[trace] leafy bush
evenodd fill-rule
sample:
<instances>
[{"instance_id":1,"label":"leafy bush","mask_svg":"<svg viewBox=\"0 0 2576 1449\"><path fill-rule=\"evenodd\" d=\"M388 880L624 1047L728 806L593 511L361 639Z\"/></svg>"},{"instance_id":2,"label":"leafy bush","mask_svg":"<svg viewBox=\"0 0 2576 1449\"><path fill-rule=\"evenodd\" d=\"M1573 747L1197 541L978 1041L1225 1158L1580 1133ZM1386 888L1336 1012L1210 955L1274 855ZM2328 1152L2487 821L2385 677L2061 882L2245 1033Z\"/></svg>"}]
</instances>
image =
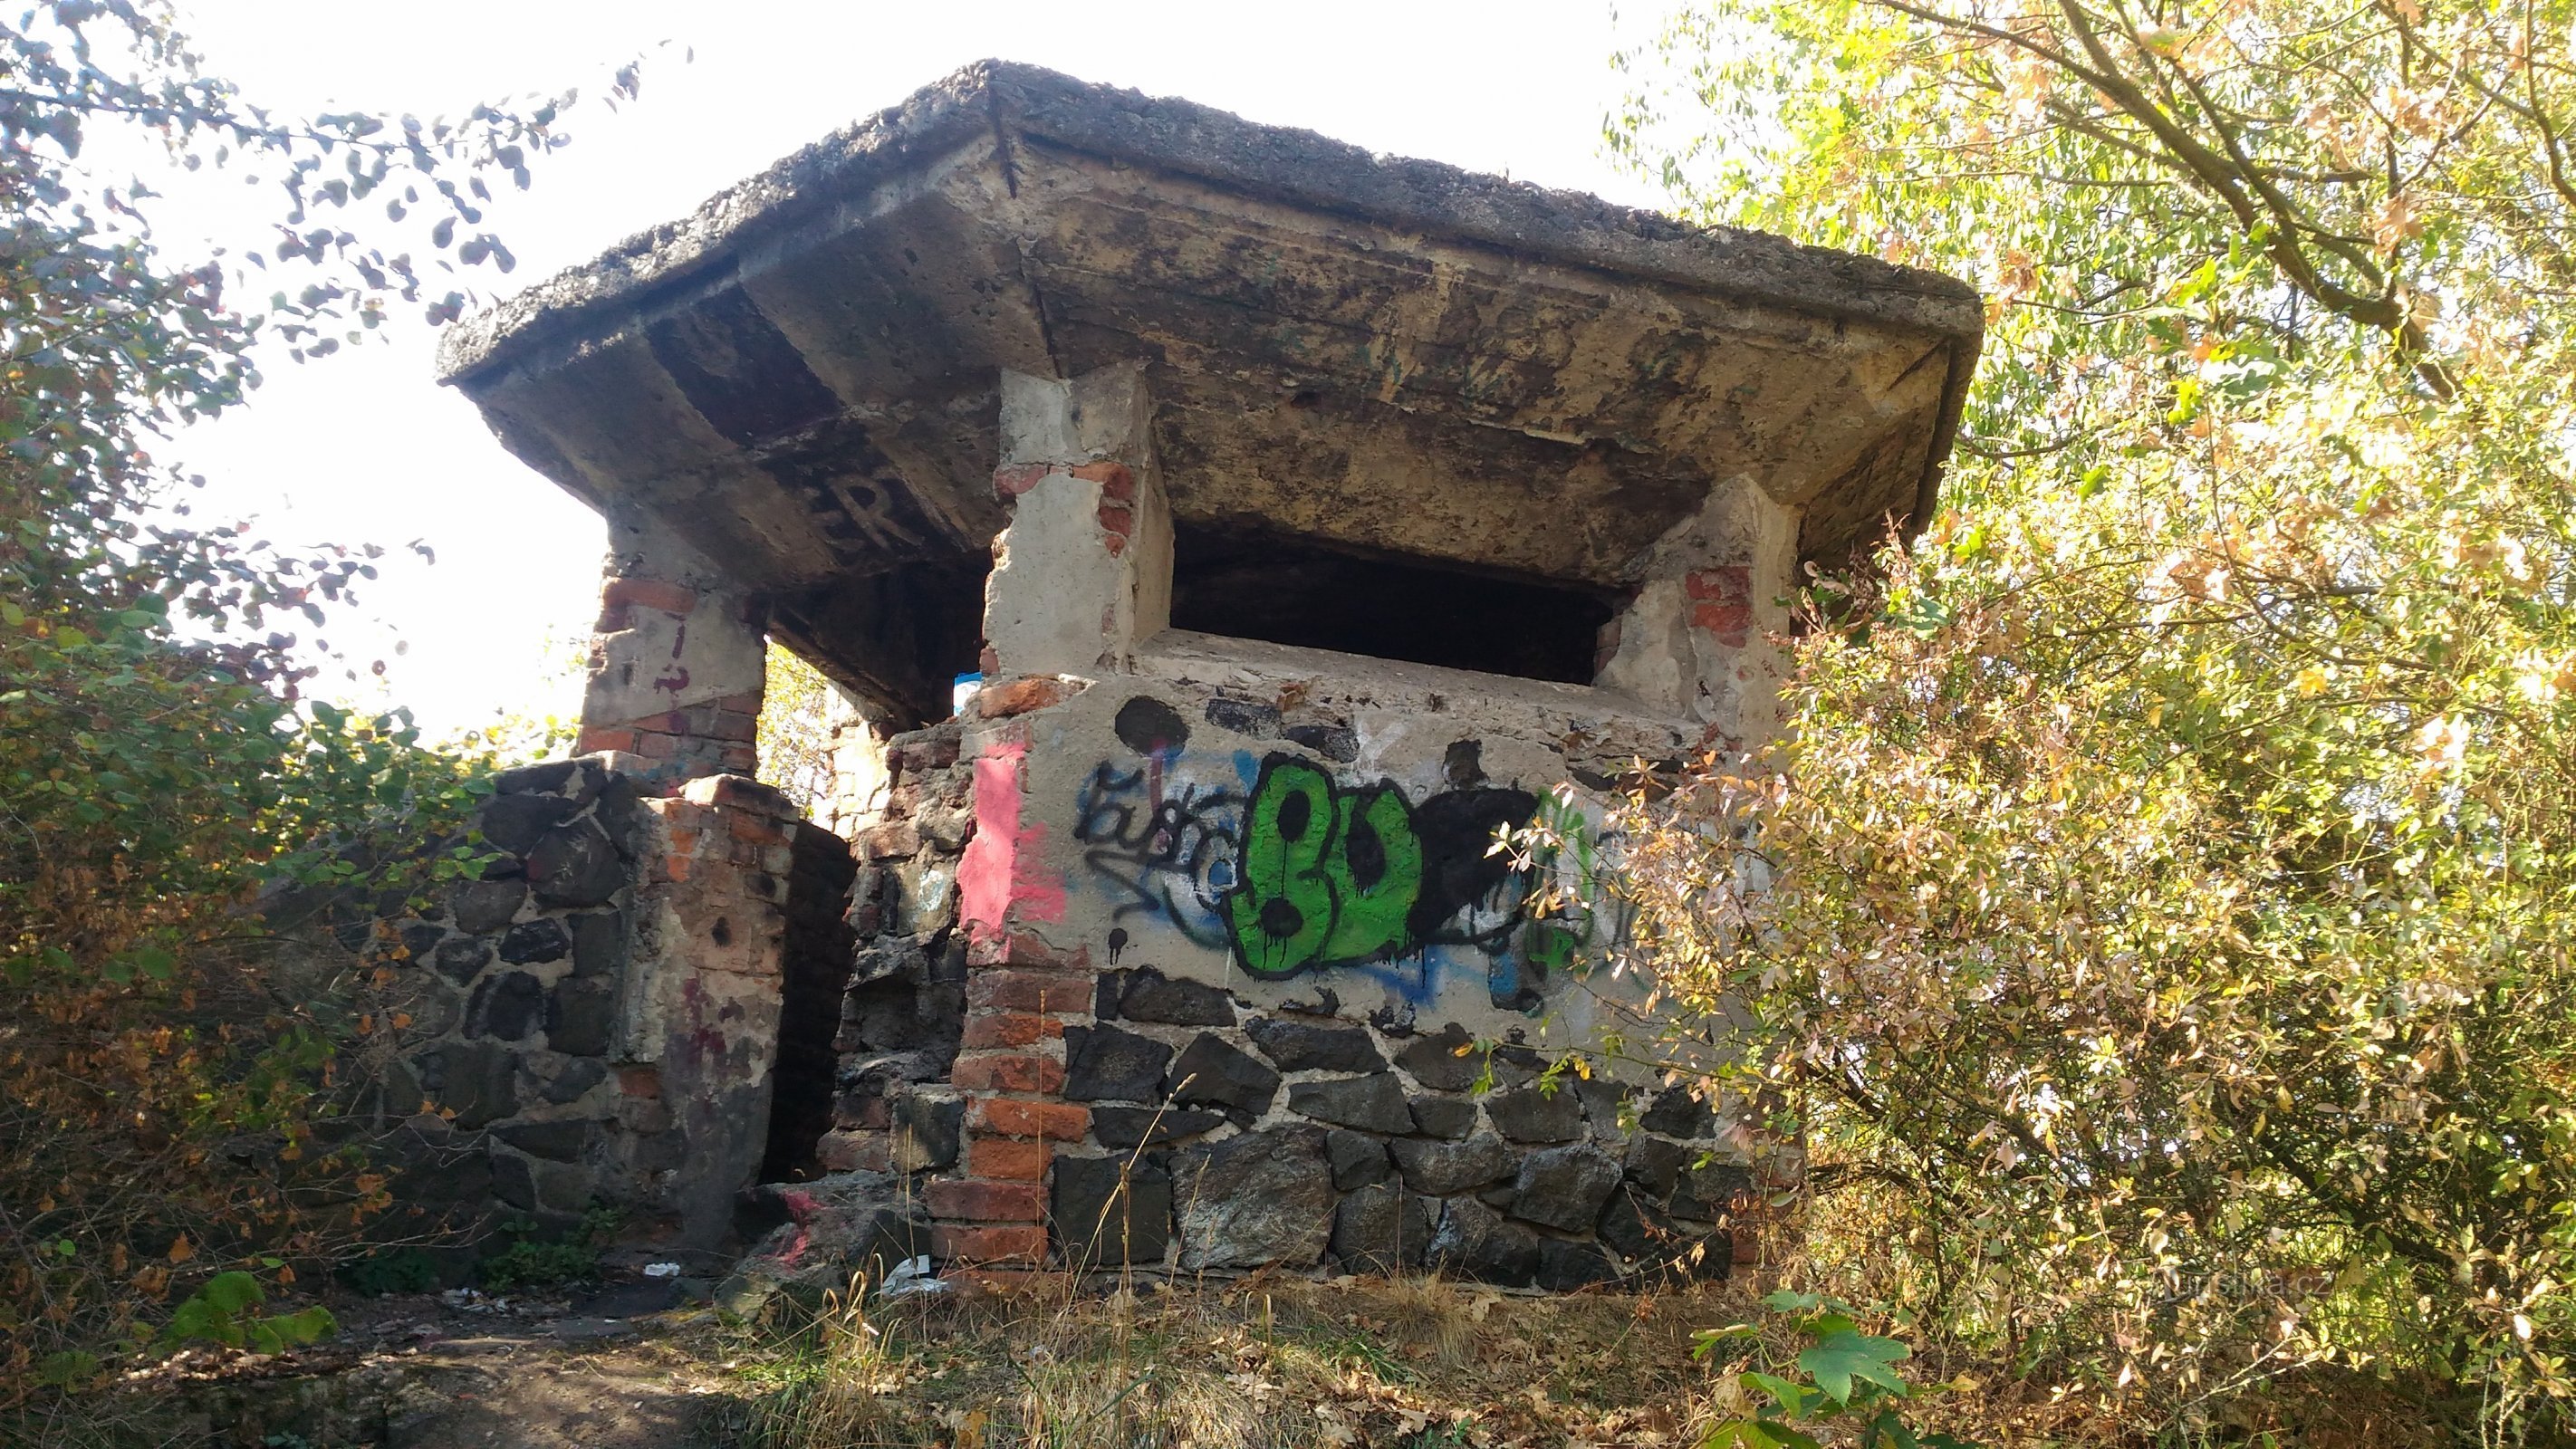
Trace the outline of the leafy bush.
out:
<instances>
[{"instance_id":1,"label":"leafy bush","mask_svg":"<svg viewBox=\"0 0 2576 1449\"><path fill-rule=\"evenodd\" d=\"M539 1224L523 1217L504 1222L500 1231L511 1240L504 1248L482 1260L478 1275L483 1286L493 1292L593 1281L600 1276L600 1251L613 1239L622 1219L614 1208L594 1207L585 1212L579 1224L555 1240L539 1240Z\"/></svg>"},{"instance_id":2,"label":"leafy bush","mask_svg":"<svg viewBox=\"0 0 2576 1449\"><path fill-rule=\"evenodd\" d=\"M0 1192L12 1229L0 1268L0 1409L103 1373L115 1354L152 1342L154 1304L267 1256L309 1263L335 1254L386 1198L356 1123L341 1119L360 1062L403 1024L388 1002L390 941L355 966L340 950L285 952L254 905L290 887L350 904L360 919L470 865L470 856L411 850L454 829L472 802L475 763L424 752L402 716L359 717L310 698L297 636L372 574L376 549L284 551L233 528L190 522L178 478L151 456L161 438L243 401L262 345L313 358L364 338L396 300L451 318L465 297L423 293L422 266L509 262L497 239L474 231L485 172L524 178L528 156L560 146L559 102L521 111L479 106L463 124L369 115L280 116L249 104L199 65L163 10L150 3L43 0L0 24L0 312L10 320L0 384ZM254 163L284 181L279 227L245 261L182 264L150 241L147 186L109 190L76 159L93 125L131 126L188 168ZM370 230L425 232L431 261L368 244L339 224L380 206ZM234 310L235 289L272 266L303 275L255 315ZM208 1326L236 1309L190 1308Z\"/></svg>"},{"instance_id":3,"label":"leafy bush","mask_svg":"<svg viewBox=\"0 0 2576 1449\"><path fill-rule=\"evenodd\" d=\"M439 1276L435 1263L427 1253L416 1247L379 1247L341 1268L341 1277L353 1291L367 1297L431 1292L439 1287Z\"/></svg>"},{"instance_id":4,"label":"leafy bush","mask_svg":"<svg viewBox=\"0 0 2576 1449\"><path fill-rule=\"evenodd\" d=\"M1771 1042L1728 1083L1806 1151L1811 1280L2049 1377L2141 1432L2232 1414L2261 1423L2266 1393L2383 1385L2420 1422L2538 1439L2567 1431L2576 1315L2576 725L2576 249L2574 8L2256 0L2213 9L1719 0L1666 37L1673 90L1642 94L1621 138L1693 198L1698 212L1973 275L1989 295L1986 349L1938 514L1869 581L1820 578L1807 598L1783 738L1632 814L1641 949L1670 989L1705 1012L1742 1011Z\"/></svg>"},{"instance_id":5,"label":"leafy bush","mask_svg":"<svg viewBox=\"0 0 2576 1449\"><path fill-rule=\"evenodd\" d=\"M266 1303L266 1292L251 1273L233 1270L215 1275L176 1307L162 1334L171 1343L206 1343L272 1354L324 1340L337 1332L337 1320L326 1308L316 1304L290 1314L262 1315L252 1311Z\"/></svg>"}]
</instances>

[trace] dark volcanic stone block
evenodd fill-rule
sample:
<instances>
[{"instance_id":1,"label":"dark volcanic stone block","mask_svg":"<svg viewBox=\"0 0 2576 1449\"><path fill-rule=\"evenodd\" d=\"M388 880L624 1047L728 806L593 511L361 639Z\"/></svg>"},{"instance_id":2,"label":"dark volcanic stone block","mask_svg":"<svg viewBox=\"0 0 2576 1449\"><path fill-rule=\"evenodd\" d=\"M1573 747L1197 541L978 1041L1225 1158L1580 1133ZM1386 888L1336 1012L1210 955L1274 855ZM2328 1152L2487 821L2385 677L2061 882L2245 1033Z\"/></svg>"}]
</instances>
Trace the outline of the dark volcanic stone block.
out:
<instances>
[{"instance_id":1,"label":"dark volcanic stone block","mask_svg":"<svg viewBox=\"0 0 2576 1449\"><path fill-rule=\"evenodd\" d=\"M1458 1098L1422 1096L1418 1095L1409 1100L1416 1132L1427 1136L1454 1139L1466 1137L1476 1127L1478 1113L1474 1102Z\"/></svg>"},{"instance_id":2,"label":"dark volcanic stone block","mask_svg":"<svg viewBox=\"0 0 2576 1449\"><path fill-rule=\"evenodd\" d=\"M1608 1281L1617 1276L1616 1270L1599 1247L1591 1243L1544 1238L1541 1244L1536 1285L1551 1292L1569 1292L1596 1283Z\"/></svg>"},{"instance_id":3,"label":"dark volcanic stone block","mask_svg":"<svg viewBox=\"0 0 2576 1449\"><path fill-rule=\"evenodd\" d=\"M1502 1286L1529 1286L1536 1278L1541 1257L1540 1236L1531 1229L1503 1218L1498 1212L1471 1198L1455 1198L1445 1203L1426 1253L1426 1261L1434 1267Z\"/></svg>"},{"instance_id":4,"label":"dark volcanic stone block","mask_svg":"<svg viewBox=\"0 0 2576 1449\"><path fill-rule=\"evenodd\" d=\"M532 1166L527 1159L508 1153L492 1153L493 1196L508 1206L525 1211L533 1211L537 1204L537 1193Z\"/></svg>"},{"instance_id":5,"label":"dark volcanic stone block","mask_svg":"<svg viewBox=\"0 0 2576 1449\"><path fill-rule=\"evenodd\" d=\"M1219 987L1194 981L1169 979L1151 967L1141 967L1128 974L1119 999L1118 1014L1126 1019L1167 1025L1233 1027L1237 1018L1229 994Z\"/></svg>"},{"instance_id":6,"label":"dark volcanic stone block","mask_svg":"<svg viewBox=\"0 0 2576 1449\"><path fill-rule=\"evenodd\" d=\"M1289 727L1284 731L1287 738L1336 762L1348 763L1358 759L1359 743L1356 731L1346 724L1303 724Z\"/></svg>"},{"instance_id":7,"label":"dark volcanic stone block","mask_svg":"<svg viewBox=\"0 0 2576 1449\"><path fill-rule=\"evenodd\" d=\"M625 868L612 841L595 820L583 819L547 832L527 856L527 873L540 901L553 906L594 906L606 902L625 881ZM552 797L504 797L509 798L544 799Z\"/></svg>"},{"instance_id":8,"label":"dark volcanic stone block","mask_svg":"<svg viewBox=\"0 0 2576 1449\"><path fill-rule=\"evenodd\" d=\"M614 1025L614 1001L607 981L575 977L559 982L547 997L544 1024L549 1049L580 1058L597 1058L608 1053Z\"/></svg>"},{"instance_id":9,"label":"dark volcanic stone block","mask_svg":"<svg viewBox=\"0 0 2576 1449\"><path fill-rule=\"evenodd\" d=\"M1631 1094L1628 1086L1599 1077L1577 1080L1573 1088L1594 1138L1606 1141L1624 1139L1628 1134L1620 1122L1622 1109Z\"/></svg>"},{"instance_id":10,"label":"dark volcanic stone block","mask_svg":"<svg viewBox=\"0 0 2576 1449\"><path fill-rule=\"evenodd\" d=\"M1166 1075L1167 1093L1182 1104L1210 1104L1256 1115L1267 1110L1279 1088L1281 1075L1211 1033L1202 1033L1173 1061Z\"/></svg>"},{"instance_id":11,"label":"dark volcanic stone block","mask_svg":"<svg viewBox=\"0 0 2576 1449\"><path fill-rule=\"evenodd\" d=\"M1059 1157L1054 1161L1051 1212L1057 1248L1069 1266L1099 1266L1162 1262L1168 1248L1173 1205L1172 1180L1166 1171L1149 1159Z\"/></svg>"},{"instance_id":12,"label":"dark volcanic stone block","mask_svg":"<svg viewBox=\"0 0 2576 1449\"><path fill-rule=\"evenodd\" d=\"M1510 1212L1519 1219L1570 1232L1590 1232L1621 1178L1620 1161L1588 1144L1542 1149L1524 1157L1517 1177Z\"/></svg>"},{"instance_id":13,"label":"dark volcanic stone block","mask_svg":"<svg viewBox=\"0 0 2576 1449\"><path fill-rule=\"evenodd\" d=\"M1688 1087L1677 1085L1659 1091L1640 1115L1639 1126L1646 1131L1677 1138L1704 1138L1714 1136L1713 1115L1706 1104L1692 1096Z\"/></svg>"},{"instance_id":14,"label":"dark volcanic stone block","mask_svg":"<svg viewBox=\"0 0 2576 1449\"><path fill-rule=\"evenodd\" d=\"M1187 1149L1173 1154L1173 1192L1181 1240L1180 1267L1185 1271L1270 1264L1301 1266L1317 1262L1329 1241L1336 1201L1321 1128L1296 1127L1242 1135L1207 1147Z\"/></svg>"},{"instance_id":15,"label":"dark volcanic stone block","mask_svg":"<svg viewBox=\"0 0 2576 1449\"><path fill-rule=\"evenodd\" d=\"M1331 1081L1294 1083L1289 1090L1289 1109L1310 1118L1338 1126L1392 1134L1412 1131L1413 1123L1401 1085L1392 1073L1382 1071L1372 1075Z\"/></svg>"},{"instance_id":16,"label":"dark volcanic stone block","mask_svg":"<svg viewBox=\"0 0 2576 1449\"><path fill-rule=\"evenodd\" d=\"M932 1096L917 1092L905 1092L892 1099L890 1152L895 1169L902 1172L935 1171L953 1166L959 1160L966 1101L960 1096Z\"/></svg>"},{"instance_id":17,"label":"dark volcanic stone block","mask_svg":"<svg viewBox=\"0 0 2576 1449\"><path fill-rule=\"evenodd\" d=\"M1394 1170L1385 1143L1380 1139L1355 1131L1333 1130L1326 1134L1327 1149L1336 1188L1345 1191L1386 1181L1393 1176Z\"/></svg>"},{"instance_id":18,"label":"dark volcanic stone block","mask_svg":"<svg viewBox=\"0 0 2576 1449\"><path fill-rule=\"evenodd\" d=\"M1652 1261L1660 1244L1669 1236L1669 1222L1661 1222L1648 1204L1642 1203L1633 1188L1614 1189L1595 1228L1600 1241L1627 1259L1642 1262Z\"/></svg>"},{"instance_id":19,"label":"dark volcanic stone block","mask_svg":"<svg viewBox=\"0 0 2576 1449\"><path fill-rule=\"evenodd\" d=\"M1215 1128L1227 1120L1221 1112L1196 1109L1116 1106L1101 1106L1092 1108L1092 1129L1095 1140L1103 1147L1118 1149L1158 1146L1195 1137Z\"/></svg>"},{"instance_id":20,"label":"dark volcanic stone block","mask_svg":"<svg viewBox=\"0 0 2576 1449\"><path fill-rule=\"evenodd\" d=\"M1586 1135L1579 1100L1567 1084L1550 1094L1537 1084L1493 1092L1485 1100L1486 1114L1498 1131L1516 1142L1568 1142Z\"/></svg>"},{"instance_id":21,"label":"dark volcanic stone block","mask_svg":"<svg viewBox=\"0 0 2576 1449\"><path fill-rule=\"evenodd\" d=\"M494 957L489 943L478 939L459 937L442 942L432 953L431 964L444 977L459 986L469 983Z\"/></svg>"},{"instance_id":22,"label":"dark volcanic stone block","mask_svg":"<svg viewBox=\"0 0 2576 1449\"><path fill-rule=\"evenodd\" d=\"M505 1125L497 1130L497 1135L511 1146L536 1157L565 1162L577 1161L592 1135L593 1123L575 1120Z\"/></svg>"},{"instance_id":23,"label":"dark volcanic stone block","mask_svg":"<svg viewBox=\"0 0 2576 1449\"><path fill-rule=\"evenodd\" d=\"M1332 1027L1297 1021L1263 1018L1250 1021L1245 1029L1258 1048L1284 1072L1315 1070L1355 1073L1384 1071L1388 1065L1365 1030L1353 1027Z\"/></svg>"},{"instance_id":24,"label":"dark volcanic stone block","mask_svg":"<svg viewBox=\"0 0 2576 1449\"><path fill-rule=\"evenodd\" d=\"M1460 1142L1401 1139L1388 1144L1407 1184L1415 1193L1440 1198L1490 1184L1514 1173L1519 1157L1499 1138L1485 1133Z\"/></svg>"},{"instance_id":25,"label":"dark volcanic stone block","mask_svg":"<svg viewBox=\"0 0 2576 1449\"><path fill-rule=\"evenodd\" d=\"M1163 1074L1174 1053L1168 1044L1112 1026L1069 1027L1064 1034L1068 1065L1063 1095L1074 1101L1118 1100L1148 1102L1159 1096Z\"/></svg>"},{"instance_id":26,"label":"dark volcanic stone block","mask_svg":"<svg viewBox=\"0 0 2576 1449\"><path fill-rule=\"evenodd\" d=\"M622 971L627 947L624 919L619 912L610 911L577 914L568 917L574 974L584 976L609 976Z\"/></svg>"},{"instance_id":27,"label":"dark volcanic stone block","mask_svg":"<svg viewBox=\"0 0 2576 1449\"><path fill-rule=\"evenodd\" d=\"M1678 1217L1712 1220L1735 1210L1753 1195L1753 1178L1750 1169L1739 1165L1713 1162L1700 1166L1695 1162L1682 1170L1679 1189L1671 1201L1671 1211Z\"/></svg>"},{"instance_id":28,"label":"dark volcanic stone block","mask_svg":"<svg viewBox=\"0 0 2576 1449\"><path fill-rule=\"evenodd\" d=\"M1242 700L1220 696L1208 700L1203 715L1212 724L1235 733L1258 738L1275 738L1278 734L1282 723L1279 709L1274 704Z\"/></svg>"},{"instance_id":29,"label":"dark volcanic stone block","mask_svg":"<svg viewBox=\"0 0 2576 1449\"><path fill-rule=\"evenodd\" d=\"M1346 1272L1388 1274L1422 1266L1430 1237L1431 1219L1422 1199L1406 1193L1392 1183L1364 1186L1344 1196L1336 1210L1329 1248Z\"/></svg>"},{"instance_id":30,"label":"dark volcanic stone block","mask_svg":"<svg viewBox=\"0 0 2576 1449\"><path fill-rule=\"evenodd\" d=\"M549 795L524 794L496 796L486 803L478 822L485 838L494 848L516 855L527 855L548 832L572 816L578 808L572 801Z\"/></svg>"},{"instance_id":31,"label":"dark volcanic stone block","mask_svg":"<svg viewBox=\"0 0 2576 1449\"><path fill-rule=\"evenodd\" d=\"M401 926L397 932L408 960L418 962L424 960L447 935L446 928L433 924L414 921Z\"/></svg>"},{"instance_id":32,"label":"dark volcanic stone block","mask_svg":"<svg viewBox=\"0 0 2576 1449\"><path fill-rule=\"evenodd\" d=\"M565 1062L542 1087L541 1094L547 1102L560 1105L577 1100L606 1079L606 1068L597 1058L579 1057Z\"/></svg>"},{"instance_id":33,"label":"dark volcanic stone block","mask_svg":"<svg viewBox=\"0 0 2576 1449\"><path fill-rule=\"evenodd\" d=\"M487 1036L506 1041L519 1041L536 1029L545 1005L545 990L536 977L514 970L480 982L468 1003L466 1033L470 1036Z\"/></svg>"},{"instance_id":34,"label":"dark volcanic stone block","mask_svg":"<svg viewBox=\"0 0 2576 1449\"><path fill-rule=\"evenodd\" d=\"M491 1155L479 1150L467 1155L426 1154L423 1160L405 1166L394 1186L396 1200L407 1207L415 1205L435 1210L454 1205L477 1205L494 1194L495 1181Z\"/></svg>"},{"instance_id":35,"label":"dark volcanic stone block","mask_svg":"<svg viewBox=\"0 0 2576 1449\"><path fill-rule=\"evenodd\" d=\"M579 767L574 759L539 763L507 770L494 777L495 792L500 795L560 793Z\"/></svg>"},{"instance_id":36,"label":"dark volcanic stone block","mask_svg":"<svg viewBox=\"0 0 2576 1449\"><path fill-rule=\"evenodd\" d=\"M1445 1091L1464 1091L1477 1082L1484 1074L1485 1064L1483 1054L1474 1050L1474 1038L1454 1022L1436 1034L1417 1038L1398 1053L1397 1063L1423 1087Z\"/></svg>"},{"instance_id":37,"label":"dark volcanic stone block","mask_svg":"<svg viewBox=\"0 0 2576 1449\"><path fill-rule=\"evenodd\" d=\"M1658 1138L1640 1137L1630 1143L1625 1160L1625 1174L1658 1202L1668 1199L1679 1182L1681 1171L1697 1157L1699 1150Z\"/></svg>"},{"instance_id":38,"label":"dark volcanic stone block","mask_svg":"<svg viewBox=\"0 0 2576 1449\"><path fill-rule=\"evenodd\" d=\"M458 930L470 934L488 934L498 931L512 920L527 897L527 887L522 879L463 881L451 891L449 902L451 918Z\"/></svg>"},{"instance_id":39,"label":"dark volcanic stone block","mask_svg":"<svg viewBox=\"0 0 2576 1449\"><path fill-rule=\"evenodd\" d=\"M414 1057L415 1072L432 1101L454 1113L453 1127L466 1130L476 1129L518 1110L513 1086L516 1070L515 1054L491 1042L448 1043Z\"/></svg>"},{"instance_id":40,"label":"dark volcanic stone block","mask_svg":"<svg viewBox=\"0 0 2576 1449\"><path fill-rule=\"evenodd\" d=\"M539 917L510 927L499 943L499 955L503 961L513 964L533 964L561 959L570 949L570 938L560 921L549 917Z\"/></svg>"}]
</instances>

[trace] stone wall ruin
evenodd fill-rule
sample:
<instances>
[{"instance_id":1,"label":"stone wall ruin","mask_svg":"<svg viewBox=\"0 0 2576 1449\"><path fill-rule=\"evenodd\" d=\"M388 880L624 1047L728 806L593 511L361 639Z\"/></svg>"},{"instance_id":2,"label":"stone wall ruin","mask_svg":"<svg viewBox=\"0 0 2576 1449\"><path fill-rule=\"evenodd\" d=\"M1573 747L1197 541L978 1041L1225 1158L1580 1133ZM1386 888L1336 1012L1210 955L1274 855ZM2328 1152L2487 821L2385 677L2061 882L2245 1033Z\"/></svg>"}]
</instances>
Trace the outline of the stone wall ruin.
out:
<instances>
[{"instance_id":1,"label":"stone wall ruin","mask_svg":"<svg viewBox=\"0 0 2576 1449\"><path fill-rule=\"evenodd\" d=\"M604 513L612 540L580 762L546 768L627 801L611 911L627 942L605 1039L492 1035L496 1001L530 1020L584 976L547 958L476 979L437 1060L491 1065L493 1160L569 1145L527 1170L557 1205L585 1192L644 1205L692 1245L772 1228L764 1250L783 1265L927 1250L950 1263L1170 1270L1438 1268L1498 1283L1563 1289L1639 1274L1722 1272L1746 1246L1729 1216L1788 1163L1743 1161L1718 1111L1645 1073L1548 1074L1558 1056L1658 1024L1638 982L1597 968L1623 924L1597 878L1616 861L1601 802L1627 774L1757 742L1773 728L1774 635L1807 563L1842 558L1928 502L1978 340L1978 299L1949 279L1396 160L1023 68L983 64L460 330L443 362L512 450ZM831 677L855 714L853 792L804 818L746 775L767 638ZM506 919L419 922L428 955L489 949L557 908L523 903ZM1537 821L1562 844L1518 860L1492 844ZM553 1102L541 1083L597 1070L596 1093ZM486 832L557 807L495 804Z\"/></svg>"}]
</instances>

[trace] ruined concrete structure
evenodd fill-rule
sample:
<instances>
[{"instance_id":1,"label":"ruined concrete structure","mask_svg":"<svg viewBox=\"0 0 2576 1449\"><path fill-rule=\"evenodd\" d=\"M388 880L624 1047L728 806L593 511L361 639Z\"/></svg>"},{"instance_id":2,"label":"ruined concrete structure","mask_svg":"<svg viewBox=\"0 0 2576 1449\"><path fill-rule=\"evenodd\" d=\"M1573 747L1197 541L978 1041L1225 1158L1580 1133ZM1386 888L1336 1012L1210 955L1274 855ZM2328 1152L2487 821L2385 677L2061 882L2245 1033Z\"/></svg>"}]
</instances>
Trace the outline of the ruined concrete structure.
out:
<instances>
[{"instance_id":1,"label":"ruined concrete structure","mask_svg":"<svg viewBox=\"0 0 2576 1449\"><path fill-rule=\"evenodd\" d=\"M507 1197L561 1212L602 1196L660 1215L688 1242L720 1239L737 1192L765 1175L804 1228L896 1191L952 1262L1393 1267L1431 1262L1497 1281L1565 1287L1706 1254L1726 1200L1751 1182L1704 1104L1647 1080L1532 1081L1545 1058L1621 1023L1640 998L1586 963L1619 922L1594 891L1600 794L1633 765L1753 742L1772 728L1772 629L1805 564L1838 562L1927 508L1980 339L1979 299L1947 278L1412 162L1022 67L981 64L458 330L444 364L514 453L603 513L613 537L580 761L512 776L485 826L513 856L416 931L458 1007L426 1087L475 1097ZM820 666L868 722L828 833L747 779L768 637ZM1523 866L1490 850L1497 833L1540 819L1566 842ZM589 887L553 885L574 836L600 865Z\"/></svg>"}]
</instances>

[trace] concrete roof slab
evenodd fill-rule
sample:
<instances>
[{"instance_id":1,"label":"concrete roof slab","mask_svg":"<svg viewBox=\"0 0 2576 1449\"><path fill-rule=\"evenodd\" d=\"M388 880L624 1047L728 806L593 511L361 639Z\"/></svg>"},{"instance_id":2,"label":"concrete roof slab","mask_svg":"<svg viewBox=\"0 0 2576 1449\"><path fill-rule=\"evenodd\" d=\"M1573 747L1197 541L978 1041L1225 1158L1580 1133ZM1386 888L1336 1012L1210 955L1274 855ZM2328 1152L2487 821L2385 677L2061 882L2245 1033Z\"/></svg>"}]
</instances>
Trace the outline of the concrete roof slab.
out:
<instances>
[{"instance_id":1,"label":"concrete roof slab","mask_svg":"<svg viewBox=\"0 0 2576 1449\"><path fill-rule=\"evenodd\" d=\"M981 552L1004 519L990 492L998 373L1064 376L1141 360L1174 516L1187 525L1268 527L1339 543L1607 587L1633 582L1647 550L1721 483L1744 478L1806 511L1805 552L1835 554L1925 501L1982 335L1980 300L1951 278L1412 161L1022 66L987 62L970 68L450 332L441 364L521 457L597 506L637 505L678 526L748 587L793 590Z\"/></svg>"}]
</instances>

